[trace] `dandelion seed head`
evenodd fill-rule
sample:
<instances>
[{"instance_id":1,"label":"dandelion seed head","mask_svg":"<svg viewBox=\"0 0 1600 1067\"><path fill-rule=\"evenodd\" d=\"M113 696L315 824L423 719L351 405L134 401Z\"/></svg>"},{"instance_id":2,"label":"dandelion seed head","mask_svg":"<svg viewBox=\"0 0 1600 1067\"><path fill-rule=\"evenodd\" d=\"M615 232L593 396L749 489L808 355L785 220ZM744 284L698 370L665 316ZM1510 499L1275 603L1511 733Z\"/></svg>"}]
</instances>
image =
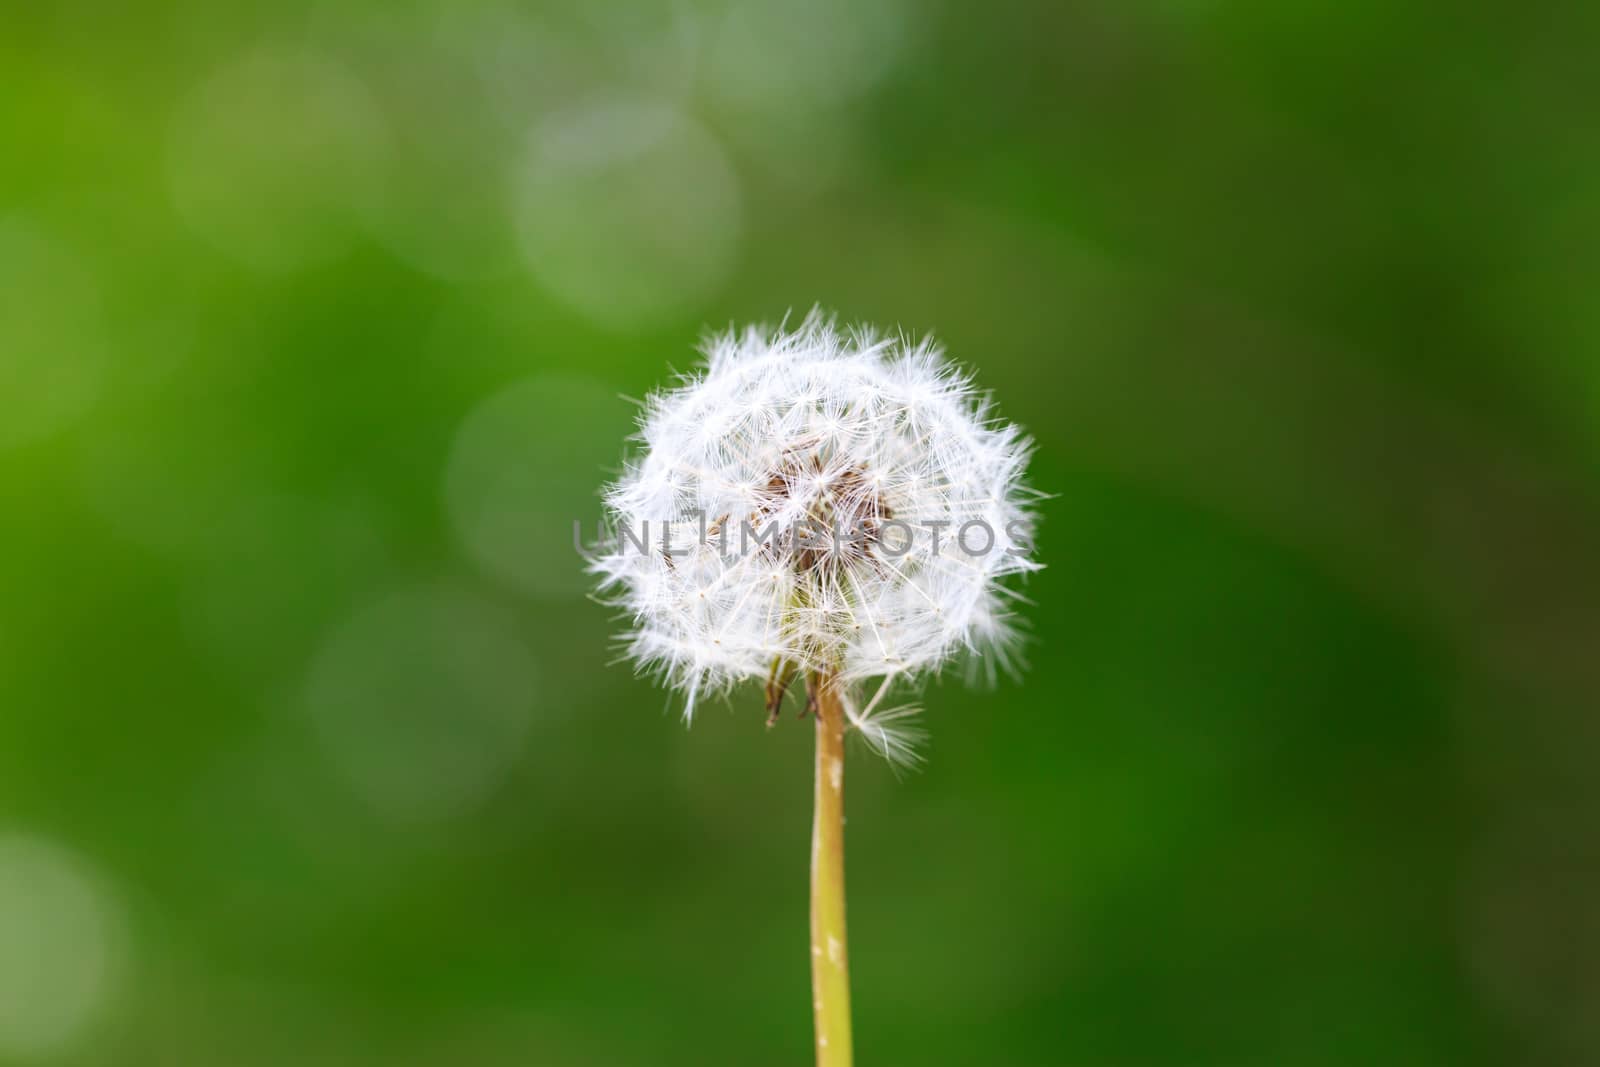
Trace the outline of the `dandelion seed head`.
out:
<instances>
[{"instance_id":1,"label":"dandelion seed head","mask_svg":"<svg viewBox=\"0 0 1600 1067\"><path fill-rule=\"evenodd\" d=\"M869 681L916 680L961 657L977 661L983 674L1010 663L1017 632L1005 579L1040 567L1031 556L1035 496L1023 480L1031 445L1018 429L995 418L990 404L934 344L840 325L815 311L795 329L751 327L714 336L704 345L705 365L647 400L641 416L638 451L605 495L608 518L623 536L590 562L604 593L627 614L626 650L641 668L657 672L695 700L768 675L777 661L836 680L847 691ZM877 696L862 709L854 698L843 702L853 724L871 746L898 762L910 759L915 735L903 709L874 715Z\"/></svg>"}]
</instances>

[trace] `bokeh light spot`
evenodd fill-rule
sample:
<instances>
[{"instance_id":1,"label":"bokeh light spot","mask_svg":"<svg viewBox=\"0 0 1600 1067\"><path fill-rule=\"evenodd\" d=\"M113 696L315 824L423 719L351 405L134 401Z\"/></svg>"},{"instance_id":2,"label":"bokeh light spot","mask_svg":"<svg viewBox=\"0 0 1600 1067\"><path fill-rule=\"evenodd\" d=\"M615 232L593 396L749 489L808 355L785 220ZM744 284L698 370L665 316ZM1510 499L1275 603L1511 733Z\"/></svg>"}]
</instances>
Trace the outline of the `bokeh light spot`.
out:
<instances>
[{"instance_id":1,"label":"bokeh light spot","mask_svg":"<svg viewBox=\"0 0 1600 1067\"><path fill-rule=\"evenodd\" d=\"M475 282L512 273L521 266L510 224L509 193L503 175L520 148L520 136L541 98L537 93L518 98L515 122L500 117L482 71L488 54L506 40L524 40L526 20L519 12L497 5L442 8L332 3L318 5L312 26L326 48L346 63L370 93L386 135L385 166L359 210L375 238L412 268L445 282Z\"/></svg>"},{"instance_id":2,"label":"bokeh light spot","mask_svg":"<svg viewBox=\"0 0 1600 1067\"><path fill-rule=\"evenodd\" d=\"M526 266L549 292L599 325L624 331L644 327L673 313L691 309L717 290L734 267L742 223L740 183L717 140L693 120L670 106L642 99L608 99L562 111L537 126L515 176L518 230Z\"/></svg>"},{"instance_id":3,"label":"bokeh light spot","mask_svg":"<svg viewBox=\"0 0 1600 1067\"><path fill-rule=\"evenodd\" d=\"M522 10L515 19L500 11L482 53L481 75L494 100L497 113L524 130L531 115L603 92L627 91L662 100L681 101L691 94L702 46L703 24L691 0L670 0L652 5L571 5L559 10L541 9L536 16Z\"/></svg>"},{"instance_id":4,"label":"bokeh light spot","mask_svg":"<svg viewBox=\"0 0 1600 1067\"><path fill-rule=\"evenodd\" d=\"M445 474L444 503L457 536L476 563L492 576L525 593L548 599L571 599L583 596L592 584L573 545L572 523L580 520L587 539L600 512L599 490L618 460L618 441L626 434L633 410L615 393L591 378L542 374L515 384L488 398L471 412L458 431Z\"/></svg>"},{"instance_id":5,"label":"bokeh light spot","mask_svg":"<svg viewBox=\"0 0 1600 1067\"><path fill-rule=\"evenodd\" d=\"M307 700L316 735L328 759L351 788L379 817L400 825L429 824L469 814L489 796L517 760L534 712L536 664L513 620L490 603L464 589L442 584L405 588L354 614L327 636L308 673Z\"/></svg>"},{"instance_id":6,"label":"bokeh light spot","mask_svg":"<svg viewBox=\"0 0 1600 1067\"><path fill-rule=\"evenodd\" d=\"M267 272L284 272L329 259L347 248L355 231L353 216L359 204L372 196L383 162L385 139L379 114L362 83L337 63L309 53L260 51L234 61L192 91L174 116L169 147L169 182L174 201L182 217L200 235L247 266Z\"/></svg>"},{"instance_id":7,"label":"bokeh light spot","mask_svg":"<svg viewBox=\"0 0 1600 1067\"><path fill-rule=\"evenodd\" d=\"M99 290L89 270L72 251L19 218L0 218L0 395L6 398L5 418L0 421L0 450L37 440L68 425L90 407L101 387L106 361L100 314Z\"/></svg>"},{"instance_id":8,"label":"bokeh light spot","mask_svg":"<svg viewBox=\"0 0 1600 1067\"><path fill-rule=\"evenodd\" d=\"M776 110L834 104L863 93L885 78L902 56L910 29L911 16L902 0L888 0L867 4L836 0L796 3L779 0L740 0L730 7L715 36L709 63L711 81L722 98L739 107Z\"/></svg>"},{"instance_id":9,"label":"bokeh light spot","mask_svg":"<svg viewBox=\"0 0 1600 1067\"><path fill-rule=\"evenodd\" d=\"M103 880L84 858L50 839L17 833L0 834L0 1056L32 1057L56 1051L80 1036L106 1002L113 986L120 940L120 922Z\"/></svg>"}]
</instances>

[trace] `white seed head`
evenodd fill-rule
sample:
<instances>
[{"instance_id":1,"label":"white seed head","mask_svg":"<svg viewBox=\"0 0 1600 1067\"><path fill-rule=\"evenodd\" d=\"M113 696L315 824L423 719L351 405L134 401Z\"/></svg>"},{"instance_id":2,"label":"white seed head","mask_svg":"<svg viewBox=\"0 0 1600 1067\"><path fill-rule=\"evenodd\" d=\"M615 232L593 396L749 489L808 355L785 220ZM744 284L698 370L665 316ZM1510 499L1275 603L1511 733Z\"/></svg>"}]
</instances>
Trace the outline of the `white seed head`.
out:
<instances>
[{"instance_id":1,"label":"white seed head","mask_svg":"<svg viewBox=\"0 0 1600 1067\"><path fill-rule=\"evenodd\" d=\"M604 590L628 616L627 650L634 660L687 692L686 716L699 698L747 681L793 672L830 679L840 687L852 723L873 746L896 760L911 756L904 708L873 714L890 681L925 676L961 655L987 674L1009 665L1016 634L1005 577L1032 570L1033 494L1022 481L1031 446L1016 427L993 418L988 403L930 340L913 343L864 329L843 330L815 311L794 331L754 327L713 337L705 347L706 366L646 401L640 424L641 450L606 494L607 513L619 536L590 563ZM861 710L852 692L859 683L882 679L878 694Z\"/></svg>"}]
</instances>

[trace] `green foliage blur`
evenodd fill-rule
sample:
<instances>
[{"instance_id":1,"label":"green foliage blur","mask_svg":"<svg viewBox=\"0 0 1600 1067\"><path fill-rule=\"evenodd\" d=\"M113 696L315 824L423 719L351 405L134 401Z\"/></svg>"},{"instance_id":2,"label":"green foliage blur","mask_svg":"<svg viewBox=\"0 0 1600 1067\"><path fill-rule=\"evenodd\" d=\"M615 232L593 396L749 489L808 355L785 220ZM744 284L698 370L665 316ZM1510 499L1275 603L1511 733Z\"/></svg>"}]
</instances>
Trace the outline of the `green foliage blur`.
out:
<instances>
[{"instance_id":1,"label":"green foliage blur","mask_svg":"<svg viewBox=\"0 0 1600 1067\"><path fill-rule=\"evenodd\" d=\"M1336 2L680 0L649 4L337 0L223 4L54 0L0 11L0 1064L770 1067L810 1060L806 902L811 728L788 717L769 733L754 690L682 726L674 699L616 661L616 619L587 597L570 523L593 524L641 396L690 366L703 331L812 307L940 338L1037 440L1044 571L1027 584L1030 669L992 691L929 685L927 767L901 777L863 750L848 769L850 915L859 1061L872 1067L1455 1067L1600 1063L1600 729L1600 150L1595 5Z\"/></svg>"}]
</instances>

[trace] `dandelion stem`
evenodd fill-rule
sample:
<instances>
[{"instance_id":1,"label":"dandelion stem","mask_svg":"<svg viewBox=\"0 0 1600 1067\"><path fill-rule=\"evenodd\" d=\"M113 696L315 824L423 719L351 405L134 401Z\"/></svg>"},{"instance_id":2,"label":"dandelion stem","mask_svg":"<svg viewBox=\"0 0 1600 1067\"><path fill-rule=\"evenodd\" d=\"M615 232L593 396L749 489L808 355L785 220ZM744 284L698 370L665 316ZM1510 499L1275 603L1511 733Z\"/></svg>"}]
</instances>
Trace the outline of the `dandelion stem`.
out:
<instances>
[{"instance_id":1,"label":"dandelion stem","mask_svg":"<svg viewBox=\"0 0 1600 1067\"><path fill-rule=\"evenodd\" d=\"M815 806L812 847L810 928L816 1060L818 1067L852 1067L852 1046L845 911L843 790L845 714L836 679L812 677L812 692L819 694L816 722Z\"/></svg>"}]
</instances>

